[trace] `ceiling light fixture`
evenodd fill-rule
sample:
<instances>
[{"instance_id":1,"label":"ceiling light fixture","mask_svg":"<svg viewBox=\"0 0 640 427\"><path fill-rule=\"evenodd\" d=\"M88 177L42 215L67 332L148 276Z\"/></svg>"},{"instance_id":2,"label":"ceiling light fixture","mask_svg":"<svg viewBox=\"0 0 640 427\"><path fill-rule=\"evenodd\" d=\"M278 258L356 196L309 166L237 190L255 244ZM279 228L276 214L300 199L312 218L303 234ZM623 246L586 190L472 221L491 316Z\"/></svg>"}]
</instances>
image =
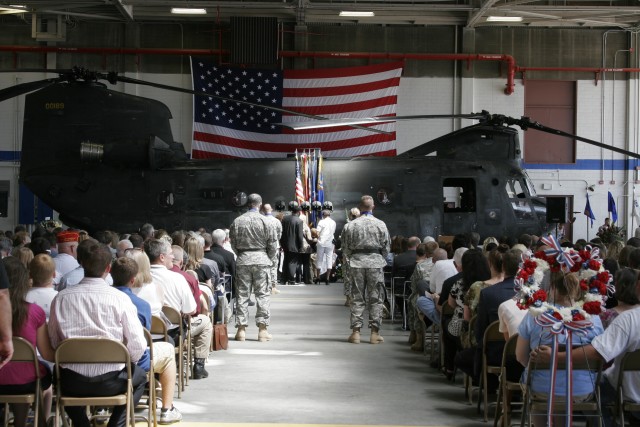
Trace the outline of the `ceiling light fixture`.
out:
<instances>
[{"instance_id":1,"label":"ceiling light fixture","mask_svg":"<svg viewBox=\"0 0 640 427\"><path fill-rule=\"evenodd\" d=\"M202 8L183 8L175 7L170 9L172 14L194 15L200 15L207 14L207 13L206 9Z\"/></svg>"},{"instance_id":2,"label":"ceiling light fixture","mask_svg":"<svg viewBox=\"0 0 640 427\"><path fill-rule=\"evenodd\" d=\"M515 16L490 16L485 20L488 22L521 22L523 21L523 17Z\"/></svg>"},{"instance_id":3,"label":"ceiling light fixture","mask_svg":"<svg viewBox=\"0 0 640 427\"><path fill-rule=\"evenodd\" d=\"M371 11L341 11L338 16L345 17L371 17L375 16L375 13Z\"/></svg>"},{"instance_id":4,"label":"ceiling light fixture","mask_svg":"<svg viewBox=\"0 0 640 427\"><path fill-rule=\"evenodd\" d=\"M8 6L0 6L0 14L23 13L27 12L27 7L23 5L10 5Z\"/></svg>"}]
</instances>

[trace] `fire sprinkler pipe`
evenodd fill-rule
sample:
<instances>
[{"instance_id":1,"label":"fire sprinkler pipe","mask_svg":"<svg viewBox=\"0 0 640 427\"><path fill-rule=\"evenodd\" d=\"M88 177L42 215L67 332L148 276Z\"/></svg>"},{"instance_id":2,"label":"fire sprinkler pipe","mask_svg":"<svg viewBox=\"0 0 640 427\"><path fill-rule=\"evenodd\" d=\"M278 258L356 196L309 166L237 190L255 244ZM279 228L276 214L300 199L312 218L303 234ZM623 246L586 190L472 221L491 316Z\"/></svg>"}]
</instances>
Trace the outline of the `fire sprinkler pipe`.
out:
<instances>
[{"instance_id":1,"label":"fire sprinkler pipe","mask_svg":"<svg viewBox=\"0 0 640 427\"><path fill-rule=\"evenodd\" d=\"M460 61L483 61L504 62L507 66L507 82L503 93L510 95L515 91L515 75L518 71L524 74L528 71L549 72L587 72L596 74L596 82L602 72L640 72L640 68L608 68L586 67L518 67L513 56L504 54L447 54L385 53L347 52L316 52L294 51L280 51L278 55L282 58L348 58L371 59L404 60ZM156 49L134 48L106 48L84 47L32 46L0 46L0 51L18 53L22 52L31 53L81 53L111 55L125 54L138 55L176 55L180 56L215 55L228 55L230 51L222 49Z\"/></svg>"}]
</instances>

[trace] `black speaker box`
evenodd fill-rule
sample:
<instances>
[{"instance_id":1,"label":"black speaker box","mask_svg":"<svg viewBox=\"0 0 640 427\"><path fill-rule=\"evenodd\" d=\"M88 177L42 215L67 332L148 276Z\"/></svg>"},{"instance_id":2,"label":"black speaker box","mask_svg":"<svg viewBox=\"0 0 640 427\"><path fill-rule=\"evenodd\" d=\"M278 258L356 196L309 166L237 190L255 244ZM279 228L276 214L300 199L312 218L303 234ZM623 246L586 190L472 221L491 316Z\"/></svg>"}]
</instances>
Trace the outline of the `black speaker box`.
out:
<instances>
[{"instance_id":1,"label":"black speaker box","mask_svg":"<svg viewBox=\"0 0 640 427\"><path fill-rule=\"evenodd\" d=\"M566 197L546 197L546 222L551 224L552 223L558 223L562 224L567 222L566 211Z\"/></svg>"}]
</instances>

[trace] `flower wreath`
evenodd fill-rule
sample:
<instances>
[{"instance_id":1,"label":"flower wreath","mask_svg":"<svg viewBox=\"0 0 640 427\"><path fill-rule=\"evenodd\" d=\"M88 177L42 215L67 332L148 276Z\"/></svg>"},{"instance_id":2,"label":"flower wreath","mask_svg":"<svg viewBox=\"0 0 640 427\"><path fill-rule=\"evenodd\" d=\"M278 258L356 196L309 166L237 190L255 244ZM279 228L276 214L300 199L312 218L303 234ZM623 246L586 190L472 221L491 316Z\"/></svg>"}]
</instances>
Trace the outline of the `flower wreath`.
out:
<instances>
[{"instance_id":1,"label":"flower wreath","mask_svg":"<svg viewBox=\"0 0 640 427\"><path fill-rule=\"evenodd\" d=\"M542 237L542 241L551 248L536 252L533 257L523 260L515 280L517 292L516 297L516 305L523 310L528 309L532 316L537 318L541 316L548 318L553 317L558 322L575 326L579 329L591 326L590 316L599 314L604 311L604 306L608 293L612 291L612 278L610 273L603 268L599 256L599 249L587 246L581 251L570 250L564 251L553 236ZM579 278L581 292L580 296L571 307L559 308L547 302L548 298L547 292L540 286L546 271L556 272L560 271L577 273Z\"/></svg>"}]
</instances>

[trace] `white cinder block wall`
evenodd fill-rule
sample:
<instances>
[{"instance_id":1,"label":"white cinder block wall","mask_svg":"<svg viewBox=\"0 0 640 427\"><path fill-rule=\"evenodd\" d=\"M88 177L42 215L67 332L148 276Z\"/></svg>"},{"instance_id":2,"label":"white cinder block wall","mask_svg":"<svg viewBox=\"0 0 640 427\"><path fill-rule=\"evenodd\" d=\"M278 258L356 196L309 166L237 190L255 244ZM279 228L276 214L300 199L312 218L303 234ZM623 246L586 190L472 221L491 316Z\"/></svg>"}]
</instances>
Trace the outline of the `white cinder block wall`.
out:
<instances>
[{"instance_id":1,"label":"white cinder block wall","mask_svg":"<svg viewBox=\"0 0 640 427\"><path fill-rule=\"evenodd\" d=\"M631 210L633 199L640 194L640 187L636 188L637 172L622 169L624 155L577 142L577 165L527 170L539 195L570 195L574 197L574 209L577 213L573 233L574 238L593 238L597 229L607 215L607 192L611 190L618 208L618 223L627 227L630 235L638 224L635 219L632 225ZM493 113L516 117L524 116L524 87L522 81L517 79L514 94L504 95L506 79L502 78L456 81L451 78L401 78L397 115L468 113L486 110ZM577 135L638 152L638 110L628 111L627 105L638 105L637 87L635 81L613 81L609 75L607 82L595 85L593 80L582 80L577 82ZM188 95L149 87L126 84L109 87L116 90L159 100L168 106L173 116L171 123L174 139L184 144L189 152L192 129L192 98ZM473 122L438 119L434 120L399 122L397 126L397 149L400 153ZM24 97L19 98L0 103L0 116L3 120L0 130L0 151L20 151ZM0 229L13 228L17 222L18 167L11 162L0 162L0 180L11 180L10 210L8 218L0 218ZM191 88L190 74L173 75L139 73L129 77L175 86ZM18 76L2 72L0 76L0 88L53 76L35 75ZM586 200L586 187L594 185L594 191L589 193L591 205L597 220L592 229L582 213ZM520 131L522 148L527 140ZM472 93L461 95L461 86Z\"/></svg>"}]
</instances>

